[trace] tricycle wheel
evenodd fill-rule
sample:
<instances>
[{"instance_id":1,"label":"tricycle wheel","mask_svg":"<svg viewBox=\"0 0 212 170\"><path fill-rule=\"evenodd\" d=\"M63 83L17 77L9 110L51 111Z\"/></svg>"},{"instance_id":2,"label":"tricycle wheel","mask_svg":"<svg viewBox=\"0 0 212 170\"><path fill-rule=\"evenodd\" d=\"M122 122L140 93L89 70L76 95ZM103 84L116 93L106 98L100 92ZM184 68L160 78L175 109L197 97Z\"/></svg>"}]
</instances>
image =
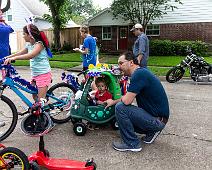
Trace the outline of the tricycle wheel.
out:
<instances>
[{"instance_id":1,"label":"tricycle wheel","mask_svg":"<svg viewBox=\"0 0 212 170\"><path fill-rule=\"evenodd\" d=\"M85 123L81 122L77 122L76 124L75 122L73 129L74 133L78 136L84 136L87 130Z\"/></svg>"},{"instance_id":2,"label":"tricycle wheel","mask_svg":"<svg viewBox=\"0 0 212 170\"><path fill-rule=\"evenodd\" d=\"M30 164L30 170L39 170L40 169L38 163L34 161L31 161Z\"/></svg>"},{"instance_id":3,"label":"tricycle wheel","mask_svg":"<svg viewBox=\"0 0 212 170\"><path fill-rule=\"evenodd\" d=\"M93 166L93 170L96 170L97 166L95 162L93 162L89 165L92 166Z\"/></svg>"},{"instance_id":4,"label":"tricycle wheel","mask_svg":"<svg viewBox=\"0 0 212 170\"><path fill-rule=\"evenodd\" d=\"M7 147L0 151L0 168L3 169L8 169L6 170L15 169L19 169L28 170L29 168L29 162L27 156L20 150L16 148L12 147Z\"/></svg>"},{"instance_id":5,"label":"tricycle wheel","mask_svg":"<svg viewBox=\"0 0 212 170\"><path fill-rule=\"evenodd\" d=\"M89 167L92 166L93 168L93 170L96 170L97 166L95 162L93 162L93 158L89 160L88 159L85 165L85 167Z\"/></svg>"},{"instance_id":6,"label":"tricycle wheel","mask_svg":"<svg viewBox=\"0 0 212 170\"><path fill-rule=\"evenodd\" d=\"M119 129L118 125L118 121L117 123L116 119L113 119L111 123L111 125L114 130L118 130Z\"/></svg>"}]
</instances>

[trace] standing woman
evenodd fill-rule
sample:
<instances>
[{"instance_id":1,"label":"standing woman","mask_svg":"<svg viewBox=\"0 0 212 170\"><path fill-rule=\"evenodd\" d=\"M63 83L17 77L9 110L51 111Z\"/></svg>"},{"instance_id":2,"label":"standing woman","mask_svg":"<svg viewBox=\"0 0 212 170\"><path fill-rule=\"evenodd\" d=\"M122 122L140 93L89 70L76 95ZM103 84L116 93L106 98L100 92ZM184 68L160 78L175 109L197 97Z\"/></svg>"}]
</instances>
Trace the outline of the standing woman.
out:
<instances>
[{"instance_id":1,"label":"standing woman","mask_svg":"<svg viewBox=\"0 0 212 170\"><path fill-rule=\"evenodd\" d=\"M87 70L89 65L92 64L95 66L96 64L96 41L89 33L89 28L86 26L81 26L80 30L79 30L81 35L84 39L84 40L83 44L82 49L78 48L72 49L75 51L77 51L81 53L82 54L83 66L83 71Z\"/></svg>"},{"instance_id":2,"label":"standing woman","mask_svg":"<svg viewBox=\"0 0 212 170\"><path fill-rule=\"evenodd\" d=\"M2 15L3 15L2 11L0 9L0 59L6 57L4 56L8 56L10 53L9 38L9 34L15 31L10 27L10 26L6 24L4 19Z\"/></svg>"}]
</instances>

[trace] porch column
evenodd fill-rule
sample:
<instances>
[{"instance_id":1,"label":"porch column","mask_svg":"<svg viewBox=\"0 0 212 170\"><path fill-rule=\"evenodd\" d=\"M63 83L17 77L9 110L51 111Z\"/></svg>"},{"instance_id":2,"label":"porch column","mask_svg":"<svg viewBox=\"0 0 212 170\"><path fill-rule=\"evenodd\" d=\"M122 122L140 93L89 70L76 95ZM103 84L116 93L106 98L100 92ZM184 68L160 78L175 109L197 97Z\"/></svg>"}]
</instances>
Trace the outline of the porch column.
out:
<instances>
[{"instance_id":1,"label":"porch column","mask_svg":"<svg viewBox=\"0 0 212 170\"><path fill-rule=\"evenodd\" d=\"M119 26L117 26L117 52L119 49Z\"/></svg>"}]
</instances>

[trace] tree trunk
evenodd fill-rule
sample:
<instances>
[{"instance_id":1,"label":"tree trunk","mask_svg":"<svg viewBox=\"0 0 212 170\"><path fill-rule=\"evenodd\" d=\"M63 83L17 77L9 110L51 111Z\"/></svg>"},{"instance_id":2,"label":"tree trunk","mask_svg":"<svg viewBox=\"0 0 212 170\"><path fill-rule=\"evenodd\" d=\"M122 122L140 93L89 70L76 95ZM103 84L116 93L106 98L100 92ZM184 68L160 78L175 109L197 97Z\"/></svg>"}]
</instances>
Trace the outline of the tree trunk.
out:
<instances>
[{"instance_id":1,"label":"tree trunk","mask_svg":"<svg viewBox=\"0 0 212 170\"><path fill-rule=\"evenodd\" d=\"M55 48L58 50L61 48L60 37L60 26L61 24L58 12L56 11L59 10L55 8L57 8L51 0L48 0L49 6L52 14L53 24L54 41Z\"/></svg>"},{"instance_id":2,"label":"tree trunk","mask_svg":"<svg viewBox=\"0 0 212 170\"><path fill-rule=\"evenodd\" d=\"M60 37L60 28L57 28L59 27L55 25L53 30L54 36L54 44L56 49L59 50L61 48Z\"/></svg>"}]
</instances>

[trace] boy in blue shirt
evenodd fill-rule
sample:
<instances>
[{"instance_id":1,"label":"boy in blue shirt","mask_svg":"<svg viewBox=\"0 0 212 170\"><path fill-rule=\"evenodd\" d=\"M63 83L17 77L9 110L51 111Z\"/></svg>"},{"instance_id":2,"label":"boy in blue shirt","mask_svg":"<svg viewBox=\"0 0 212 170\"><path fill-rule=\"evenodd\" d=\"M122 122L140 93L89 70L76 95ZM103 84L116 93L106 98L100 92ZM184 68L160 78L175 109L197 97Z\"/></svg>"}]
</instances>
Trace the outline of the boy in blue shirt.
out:
<instances>
[{"instance_id":1,"label":"boy in blue shirt","mask_svg":"<svg viewBox=\"0 0 212 170\"><path fill-rule=\"evenodd\" d=\"M89 65L92 64L95 66L96 64L96 40L89 34L89 30L87 26L82 26L79 31L80 31L81 36L85 39L84 40L83 44L82 49L78 48L73 49L74 51L78 51L78 52L82 53L83 67L83 71L87 70Z\"/></svg>"}]
</instances>

